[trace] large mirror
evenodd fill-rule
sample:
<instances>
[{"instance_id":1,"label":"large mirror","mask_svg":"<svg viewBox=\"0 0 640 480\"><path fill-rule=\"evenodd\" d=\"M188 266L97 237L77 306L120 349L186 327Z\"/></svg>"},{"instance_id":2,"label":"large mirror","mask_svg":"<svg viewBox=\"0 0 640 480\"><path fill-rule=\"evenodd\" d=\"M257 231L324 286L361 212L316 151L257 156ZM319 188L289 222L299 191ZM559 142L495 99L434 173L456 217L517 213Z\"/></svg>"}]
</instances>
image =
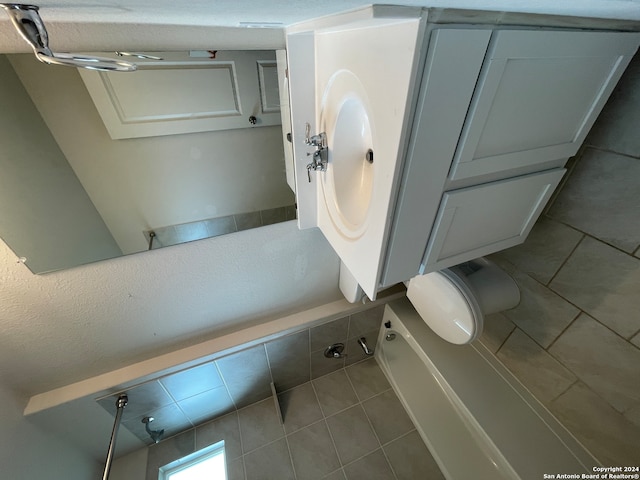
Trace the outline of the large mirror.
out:
<instances>
[{"instance_id":1,"label":"large mirror","mask_svg":"<svg viewBox=\"0 0 640 480\"><path fill-rule=\"evenodd\" d=\"M294 195L286 180L275 52L193 52L153 53L163 59L135 58L140 67L136 73L101 73L41 64L31 54L0 55L0 236L35 274L47 272L123 255L237 231L295 218Z\"/></svg>"}]
</instances>

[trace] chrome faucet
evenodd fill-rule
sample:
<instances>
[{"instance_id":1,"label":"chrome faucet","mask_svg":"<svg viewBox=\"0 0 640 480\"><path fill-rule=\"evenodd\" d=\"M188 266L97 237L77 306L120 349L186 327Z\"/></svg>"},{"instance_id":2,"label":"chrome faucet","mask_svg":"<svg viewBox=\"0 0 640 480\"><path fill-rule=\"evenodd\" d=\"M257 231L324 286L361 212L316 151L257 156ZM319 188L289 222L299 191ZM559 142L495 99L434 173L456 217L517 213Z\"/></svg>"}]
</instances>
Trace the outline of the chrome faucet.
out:
<instances>
[{"instance_id":1,"label":"chrome faucet","mask_svg":"<svg viewBox=\"0 0 640 480\"><path fill-rule=\"evenodd\" d=\"M310 133L310 123L305 123L305 145L316 147L316 150L312 153L307 153L307 156L312 156L312 160L311 163L307 164L308 180L311 183L311 170L318 171L326 171L328 162L328 150L326 136L324 132L311 136Z\"/></svg>"}]
</instances>

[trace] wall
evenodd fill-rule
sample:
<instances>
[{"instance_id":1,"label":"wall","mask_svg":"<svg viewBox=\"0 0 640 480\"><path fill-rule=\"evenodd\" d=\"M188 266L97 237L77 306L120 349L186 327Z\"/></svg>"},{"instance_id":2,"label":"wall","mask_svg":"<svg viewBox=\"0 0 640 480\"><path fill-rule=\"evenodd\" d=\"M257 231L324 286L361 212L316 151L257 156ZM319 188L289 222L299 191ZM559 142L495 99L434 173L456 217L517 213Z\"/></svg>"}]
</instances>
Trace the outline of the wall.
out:
<instances>
[{"instance_id":1,"label":"wall","mask_svg":"<svg viewBox=\"0 0 640 480\"><path fill-rule=\"evenodd\" d=\"M147 249L147 242L142 232L150 229L228 215L291 205L295 198L286 183L281 130L279 126L120 140L111 140L76 69L54 68L37 62L32 55L11 56L12 64L79 179L124 253L136 252Z\"/></svg>"},{"instance_id":2,"label":"wall","mask_svg":"<svg viewBox=\"0 0 640 480\"><path fill-rule=\"evenodd\" d=\"M483 339L497 355L516 375L604 465L639 465L640 458L640 295L640 140L640 55L636 55L574 162L573 171L544 217L539 220L525 244L495 255L495 259L514 276L521 289L522 298L519 307L487 320Z\"/></svg>"},{"instance_id":3,"label":"wall","mask_svg":"<svg viewBox=\"0 0 640 480\"><path fill-rule=\"evenodd\" d=\"M101 465L88 457L81 451L67 443L65 439L42 430L23 417L22 412L24 404L17 399L9 389L0 383L0 426L0 463L2 471L2 478L10 480L32 480L38 478L42 478L74 480L84 480L92 478L98 478L101 473Z\"/></svg>"},{"instance_id":4,"label":"wall","mask_svg":"<svg viewBox=\"0 0 640 480\"><path fill-rule=\"evenodd\" d=\"M17 255L27 257L27 263L34 271L44 272L68 266L75 266L96 259L108 258L122 254L56 143L5 56L0 56L0 136L0 232L4 240L11 245Z\"/></svg>"}]
</instances>

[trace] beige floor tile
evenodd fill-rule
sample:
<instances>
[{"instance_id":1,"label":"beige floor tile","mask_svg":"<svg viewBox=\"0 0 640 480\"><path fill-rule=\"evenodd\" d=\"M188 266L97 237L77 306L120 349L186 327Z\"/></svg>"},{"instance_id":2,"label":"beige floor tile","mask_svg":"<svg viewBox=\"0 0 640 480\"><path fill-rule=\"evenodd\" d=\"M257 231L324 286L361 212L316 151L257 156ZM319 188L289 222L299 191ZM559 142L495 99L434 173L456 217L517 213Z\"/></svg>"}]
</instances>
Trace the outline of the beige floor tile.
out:
<instances>
[{"instance_id":1,"label":"beige floor tile","mask_svg":"<svg viewBox=\"0 0 640 480\"><path fill-rule=\"evenodd\" d=\"M516 329L498 352L497 356L536 397L544 403L548 403L566 391L576 380L575 376L520 330Z\"/></svg>"},{"instance_id":2,"label":"beige floor tile","mask_svg":"<svg viewBox=\"0 0 640 480\"><path fill-rule=\"evenodd\" d=\"M640 350L633 346L587 315L583 313L554 344L548 351L559 360L586 384L619 411L623 412L640 401Z\"/></svg>"},{"instance_id":3,"label":"beige floor tile","mask_svg":"<svg viewBox=\"0 0 640 480\"><path fill-rule=\"evenodd\" d=\"M624 337L629 338L640 329L640 275L640 260L587 236L580 244L550 284L550 288Z\"/></svg>"},{"instance_id":4,"label":"beige floor tile","mask_svg":"<svg viewBox=\"0 0 640 480\"><path fill-rule=\"evenodd\" d=\"M521 271L529 275L544 284L549 282L567 258L584 235L568 226L550 219L543 217L535 225L524 244L519 245L500 252L499 255L513 264Z\"/></svg>"},{"instance_id":5,"label":"beige floor tile","mask_svg":"<svg viewBox=\"0 0 640 480\"><path fill-rule=\"evenodd\" d=\"M640 428L640 404L635 405L637 406L631 408L624 413L625 418L627 419Z\"/></svg>"},{"instance_id":6,"label":"beige floor tile","mask_svg":"<svg viewBox=\"0 0 640 480\"><path fill-rule=\"evenodd\" d=\"M495 354L510 334L514 330L515 326L507 317L500 313L485 316L484 323L483 332L479 339L491 352Z\"/></svg>"},{"instance_id":7,"label":"beige floor tile","mask_svg":"<svg viewBox=\"0 0 640 480\"><path fill-rule=\"evenodd\" d=\"M637 220L640 216L640 204L637 200L637 193L640 189L640 163L637 159L605 151L588 148L578 162L570 177L558 195L548 214L551 218L561 221L632 254L640 242L640 224Z\"/></svg>"},{"instance_id":8,"label":"beige floor tile","mask_svg":"<svg viewBox=\"0 0 640 480\"><path fill-rule=\"evenodd\" d=\"M550 410L599 461L608 466L635 465L640 464L640 428L628 421L582 383L577 383L550 405Z\"/></svg>"},{"instance_id":9,"label":"beige floor tile","mask_svg":"<svg viewBox=\"0 0 640 480\"><path fill-rule=\"evenodd\" d=\"M547 348L579 314L579 310L561 297L522 272L515 272L513 276L520 289L521 298L520 304L515 308L502 313L543 347Z\"/></svg>"},{"instance_id":10,"label":"beige floor tile","mask_svg":"<svg viewBox=\"0 0 640 480\"><path fill-rule=\"evenodd\" d=\"M600 115L587 139L588 144L638 157L640 150L640 135L638 135L638 126L640 122L640 54L633 59Z\"/></svg>"}]
</instances>

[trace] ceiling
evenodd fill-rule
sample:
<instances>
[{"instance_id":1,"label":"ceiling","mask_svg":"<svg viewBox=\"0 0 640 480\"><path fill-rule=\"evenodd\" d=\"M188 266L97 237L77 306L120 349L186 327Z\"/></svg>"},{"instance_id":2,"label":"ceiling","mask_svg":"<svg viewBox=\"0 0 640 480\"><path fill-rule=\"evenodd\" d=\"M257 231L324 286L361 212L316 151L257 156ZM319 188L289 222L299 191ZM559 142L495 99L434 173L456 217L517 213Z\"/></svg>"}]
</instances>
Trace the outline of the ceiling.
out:
<instances>
[{"instance_id":1,"label":"ceiling","mask_svg":"<svg viewBox=\"0 0 640 480\"><path fill-rule=\"evenodd\" d=\"M237 28L241 22L250 22L286 25L371 4L365 0L239 0L193 0L183 5L171 0L129 0L96 2L92 0L40 0L41 14L49 30L52 49L62 51L122 49L167 49L204 48L213 44L219 49L240 48L272 48L284 45L284 37L280 28ZM640 0L489 0L386 0L378 3L390 4L553 14L629 20L640 20ZM25 42L13 32L8 20L0 17L0 52L28 52ZM153 25L165 25L164 30L153 29Z\"/></svg>"},{"instance_id":2,"label":"ceiling","mask_svg":"<svg viewBox=\"0 0 640 480\"><path fill-rule=\"evenodd\" d=\"M249 232L169 248L45 275L33 275L1 240L0 243L0 383L26 397L113 370L202 341L225 329L302 310L337 299L338 259L316 229L300 232L291 222ZM240 21L288 24L368 4L359 0L194 0L180 7L175 0L129 0L96 2L92 0L41 0L39 4L51 38L51 46L58 50L146 49L151 50L215 47L220 48L282 48L285 42L282 28L238 28ZM640 0L482 0L433 0L388 0L382 3L546 13L640 21ZM29 51L0 11L0 52Z\"/></svg>"}]
</instances>

